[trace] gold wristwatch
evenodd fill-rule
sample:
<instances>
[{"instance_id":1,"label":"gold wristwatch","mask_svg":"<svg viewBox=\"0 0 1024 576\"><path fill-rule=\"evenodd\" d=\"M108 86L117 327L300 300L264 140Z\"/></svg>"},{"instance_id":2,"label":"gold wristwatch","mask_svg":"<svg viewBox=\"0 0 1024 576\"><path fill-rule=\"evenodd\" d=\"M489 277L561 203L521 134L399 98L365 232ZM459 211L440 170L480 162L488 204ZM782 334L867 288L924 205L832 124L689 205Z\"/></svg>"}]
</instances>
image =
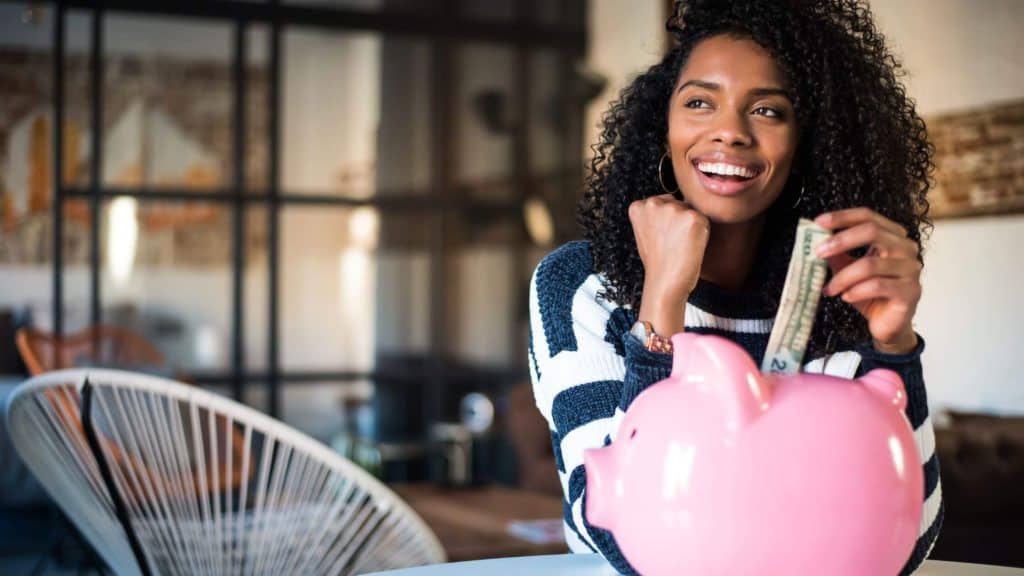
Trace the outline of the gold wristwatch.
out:
<instances>
[{"instance_id":1,"label":"gold wristwatch","mask_svg":"<svg viewBox=\"0 0 1024 576\"><path fill-rule=\"evenodd\" d=\"M674 349L671 339L660 335L655 332L651 323L643 320L638 320L633 326L630 331L632 335L638 339L645 347L649 351L668 354L672 354Z\"/></svg>"}]
</instances>

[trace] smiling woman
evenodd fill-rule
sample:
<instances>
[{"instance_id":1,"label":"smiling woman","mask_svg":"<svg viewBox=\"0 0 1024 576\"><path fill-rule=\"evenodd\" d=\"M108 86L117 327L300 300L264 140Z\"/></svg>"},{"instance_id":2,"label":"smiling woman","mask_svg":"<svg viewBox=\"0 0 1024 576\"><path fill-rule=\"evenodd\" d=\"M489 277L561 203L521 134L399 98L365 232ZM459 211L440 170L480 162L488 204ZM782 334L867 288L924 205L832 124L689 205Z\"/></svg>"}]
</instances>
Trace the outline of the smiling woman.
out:
<instances>
[{"instance_id":1,"label":"smiling woman","mask_svg":"<svg viewBox=\"0 0 1024 576\"><path fill-rule=\"evenodd\" d=\"M530 301L530 355L535 398L549 425L563 488L567 542L574 551L600 551L620 572L634 572L609 533L593 526L584 514L587 489L583 451L611 443L625 412L639 393L668 376L672 367L670 336L684 331L723 336L739 344L760 365L778 307L798 220L806 217L833 234L817 251L831 270L807 349L806 370L854 379L876 368L888 368L902 377L908 398L906 415L914 430L925 480L925 499L918 540L903 572L913 571L930 551L942 521L941 485L920 360L924 342L911 326L921 291L921 236L929 227L926 195L933 154L922 123L898 78L902 71L877 32L870 11L858 0L679 0L668 26L677 41L660 62L635 79L606 112L578 214L586 241L567 244L546 257L535 270Z\"/></svg>"}]
</instances>

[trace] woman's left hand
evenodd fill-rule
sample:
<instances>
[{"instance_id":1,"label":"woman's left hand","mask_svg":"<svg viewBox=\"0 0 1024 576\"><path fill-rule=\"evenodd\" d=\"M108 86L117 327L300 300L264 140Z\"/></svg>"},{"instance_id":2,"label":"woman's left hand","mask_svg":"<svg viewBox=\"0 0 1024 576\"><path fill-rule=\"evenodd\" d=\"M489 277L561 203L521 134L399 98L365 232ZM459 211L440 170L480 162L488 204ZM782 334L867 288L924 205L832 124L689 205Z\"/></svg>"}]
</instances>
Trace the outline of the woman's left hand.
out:
<instances>
[{"instance_id":1,"label":"woman's left hand","mask_svg":"<svg viewBox=\"0 0 1024 576\"><path fill-rule=\"evenodd\" d=\"M881 352L896 354L910 352L918 343L911 323L922 292L920 281L922 267L917 243L907 237L907 232L902 226L867 208L855 208L822 214L815 219L815 223L835 233L818 248L818 255L827 260L833 274L831 281L824 287L823 293L827 296L838 296L859 311L867 320L875 349ZM848 251L867 246L869 251L862 258L853 258Z\"/></svg>"}]
</instances>

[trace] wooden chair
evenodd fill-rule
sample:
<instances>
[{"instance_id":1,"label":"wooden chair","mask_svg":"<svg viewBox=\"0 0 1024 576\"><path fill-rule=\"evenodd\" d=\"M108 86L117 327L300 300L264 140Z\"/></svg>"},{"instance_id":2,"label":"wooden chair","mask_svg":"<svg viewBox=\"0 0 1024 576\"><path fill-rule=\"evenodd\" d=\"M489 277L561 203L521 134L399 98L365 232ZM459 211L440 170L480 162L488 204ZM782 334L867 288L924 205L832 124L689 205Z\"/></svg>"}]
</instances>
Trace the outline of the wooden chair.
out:
<instances>
[{"instance_id":1,"label":"wooden chair","mask_svg":"<svg viewBox=\"0 0 1024 576\"><path fill-rule=\"evenodd\" d=\"M139 371L166 371L166 363L162 354L149 342L131 330L117 326L107 325L94 325L74 334L59 337L51 333L32 328L20 328L16 334L16 345L32 376L54 370L86 366L115 367Z\"/></svg>"},{"instance_id":2,"label":"wooden chair","mask_svg":"<svg viewBox=\"0 0 1024 576\"><path fill-rule=\"evenodd\" d=\"M150 342L127 328L109 325L95 325L68 336L58 337L51 333L27 327L18 330L15 337L18 350L30 372L34 376L53 371L74 368L117 368L144 373L152 371L165 376L169 369L163 356ZM81 399L76 390L72 388L45 392L44 396L51 405L60 424L76 434L82 434L83 425L79 415ZM217 425L226 427L232 432L224 438L220 453L223 461L219 463L221 469L215 489L225 490L239 487L242 482L241 468L227 469L226 462L230 460L228 454L239 455L244 443L241 431L218 420ZM100 440L119 466L132 468L137 474L161 476L158 471L145 469L143 464L124 452L106 436L101 434ZM201 430L202 435L208 434L208 430Z\"/></svg>"}]
</instances>

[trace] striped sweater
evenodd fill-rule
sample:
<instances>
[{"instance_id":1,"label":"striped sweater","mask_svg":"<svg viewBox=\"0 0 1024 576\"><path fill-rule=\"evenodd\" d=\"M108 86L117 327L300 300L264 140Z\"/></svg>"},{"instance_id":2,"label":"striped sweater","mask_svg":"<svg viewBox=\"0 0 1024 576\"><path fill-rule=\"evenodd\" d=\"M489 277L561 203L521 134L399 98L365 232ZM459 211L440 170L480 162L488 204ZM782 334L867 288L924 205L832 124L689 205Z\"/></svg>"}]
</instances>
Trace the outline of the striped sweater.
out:
<instances>
[{"instance_id":1,"label":"striped sweater","mask_svg":"<svg viewBox=\"0 0 1024 576\"><path fill-rule=\"evenodd\" d=\"M630 332L637 312L597 297L603 287L601 275L594 272L588 243L580 241L561 246L543 259L532 276L529 300L530 325L529 360L536 405L548 423L563 492L564 531L569 548L575 552L600 552L620 573L635 573L618 548L611 534L590 524L585 515L586 478L583 465L583 450L610 444L630 402L648 386L669 376L672 356L648 351ZM887 368L900 374L908 391L907 416L914 430L924 472L925 499L918 541L901 574L911 574L927 556L941 526L943 511L933 429L928 411L920 358L925 343L921 339L916 349L905 355L890 355L876 352L870 343L808 362L805 371L855 378L875 368ZM741 345L760 366L778 306L755 295L726 292L700 280L685 308L685 328L690 332L721 335Z\"/></svg>"}]
</instances>

